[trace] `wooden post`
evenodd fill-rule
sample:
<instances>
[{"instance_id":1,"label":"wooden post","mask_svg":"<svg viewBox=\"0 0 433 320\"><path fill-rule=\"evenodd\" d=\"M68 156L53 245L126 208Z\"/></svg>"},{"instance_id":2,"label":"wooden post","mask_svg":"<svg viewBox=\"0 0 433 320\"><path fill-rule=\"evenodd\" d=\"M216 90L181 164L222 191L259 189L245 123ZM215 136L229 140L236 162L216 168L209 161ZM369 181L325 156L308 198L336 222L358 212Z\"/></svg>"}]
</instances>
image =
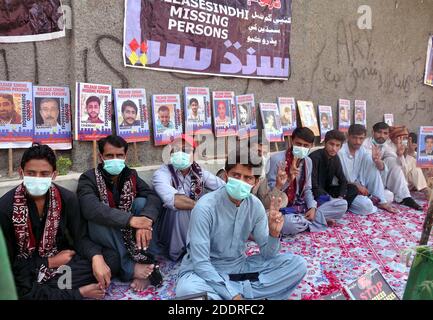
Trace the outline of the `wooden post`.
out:
<instances>
[{"instance_id":1,"label":"wooden post","mask_svg":"<svg viewBox=\"0 0 433 320\"><path fill-rule=\"evenodd\" d=\"M135 142L133 142L134 156L134 165L138 166L139 164L138 152L137 147L137 143Z\"/></svg>"},{"instance_id":2,"label":"wooden post","mask_svg":"<svg viewBox=\"0 0 433 320\"><path fill-rule=\"evenodd\" d=\"M97 142L95 139L93 142L93 160L94 168L96 168L98 164L97 153Z\"/></svg>"},{"instance_id":3,"label":"wooden post","mask_svg":"<svg viewBox=\"0 0 433 320\"><path fill-rule=\"evenodd\" d=\"M420 245L427 245L429 239L433 224L433 197L430 197L429 202L429 204L426 216L424 223L421 237L420 241Z\"/></svg>"},{"instance_id":4,"label":"wooden post","mask_svg":"<svg viewBox=\"0 0 433 320\"><path fill-rule=\"evenodd\" d=\"M8 150L8 174L9 178L12 178L13 174L13 150L14 149L10 148Z\"/></svg>"}]
</instances>

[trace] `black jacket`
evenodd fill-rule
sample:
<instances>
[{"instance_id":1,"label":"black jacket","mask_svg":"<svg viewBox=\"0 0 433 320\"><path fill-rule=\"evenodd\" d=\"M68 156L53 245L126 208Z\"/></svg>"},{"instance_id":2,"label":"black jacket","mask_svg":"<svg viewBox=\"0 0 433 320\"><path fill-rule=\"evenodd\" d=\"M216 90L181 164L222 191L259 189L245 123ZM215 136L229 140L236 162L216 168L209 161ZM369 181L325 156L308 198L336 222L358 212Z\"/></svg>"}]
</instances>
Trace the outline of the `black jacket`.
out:
<instances>
[{"instance_id":1,"label":"black jacket","mask_svg":"<svg viewBox=\"0 0 433 320\"><path fill-rule=\"evenodd\" d=\"M111 208L100 201L98 188L96 182L95 169L91 169L81 175L79 180L77 193L82 213L87 220L104 226L118 228L123 228L127 226L132 215L130 212L125 212L116 208ZM140 178L135 170L125 167L123 171L120 173L117 186L114 185L109 174L105 170L101 170L108 190L122 190L124 184L132 175L136 175L136 187L137 197L147 198L147 203L140 215L149 217L154 223L161 212L162 206L161 200L157 194ZM119 205L119 199L113 191L115 203ZM100 164L100 168L103 166Z\"/></svg>"},{"instance_id":2,"label":"black jacket","mask_svg":"<svg viewBox=\"0 0 433 320\"><path fill-rule=\"evenodd\" d=\"M0 225L3 231L19 297L26 299L78 299L82 298L77 290L63 290L51 288L37 284L37 274L42 264L48 267L48 259L40 257L37 248L32 257L25 259L17 257L17 251L15 233L12 218L14 196L16 188L10 191L0 198ZM79 256L86 259L84 263L89 265L91 275L91 266L92 256L102 253L102 248L90 240L87 235L87 224L81 215L78 201L76 195L69 191L61 187L56 185L60 192L62 204L62 211L58 231L56 237L56 242L58 251L67 250L74 250L78 254L73 258L79 260ZM39 245L45 226L48 200L44 209L45 213L44 217L40 219L37 211L36 204L30 196L26 196L29 209L29 216L32 226L32 230L35 237L36 244Z\"/></svg>"},{"instance_id":3,"label":"black jacket","mask_svg":"<svg viewBox=\"0 0 433 320\"><path fill-rule=\"evenodd\" d=\"M330 195L333 197L346 197L347 189L347 180L344 174L340 160L341 159L337 156L329 158L324 149L319 149L309 155L313 163L312 180L312 189L315 199L322 195ZM338 180L338 187L332 186L332 183L335 176Z\"/></svg>"}]
</instances>

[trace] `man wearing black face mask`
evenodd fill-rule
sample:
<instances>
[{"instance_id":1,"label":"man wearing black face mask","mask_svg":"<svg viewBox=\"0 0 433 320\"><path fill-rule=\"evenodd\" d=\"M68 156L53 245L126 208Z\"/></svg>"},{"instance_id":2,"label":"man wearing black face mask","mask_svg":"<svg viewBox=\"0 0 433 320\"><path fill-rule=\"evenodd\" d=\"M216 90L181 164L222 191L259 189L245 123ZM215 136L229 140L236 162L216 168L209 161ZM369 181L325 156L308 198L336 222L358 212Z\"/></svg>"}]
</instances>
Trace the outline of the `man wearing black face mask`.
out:
<instances>
[{"instance_id":1,"label":"man wearing black face mask","mask_svg":"<svg viewBox=\"0 0 433 320\"><path fill-rule=\"evenodd\" d=\"M313 132L308 127L296 128L292 135L292 140L293 148L285 151L274 154L270 159L269 171L267 175L268 183L270 189L276 188L286 193L288 201L288 207L283 209L285 214L284 219L283 234L292 235L308 230L311 232L317 232L325 230L330 225L331 225L344 214L345 208L334 207L328 203L324 203L319 208L312 192L312 181L311 179L313 166L311 160L308 156L309 151L313 146L315 137Z\"/></svg>"}]
</instances>

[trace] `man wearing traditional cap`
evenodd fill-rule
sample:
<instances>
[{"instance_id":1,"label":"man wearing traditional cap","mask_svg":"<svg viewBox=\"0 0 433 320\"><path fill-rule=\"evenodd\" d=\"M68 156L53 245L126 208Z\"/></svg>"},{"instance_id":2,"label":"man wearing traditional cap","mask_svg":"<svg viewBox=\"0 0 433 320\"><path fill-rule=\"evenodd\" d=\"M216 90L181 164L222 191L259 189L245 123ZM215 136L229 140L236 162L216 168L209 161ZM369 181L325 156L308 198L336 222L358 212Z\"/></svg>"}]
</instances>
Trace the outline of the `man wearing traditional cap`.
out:
<instances>
[{"instance_id":1,"label":"man wearing traditional cap","mask_svg":"<svg viewBox=\"0 0 433 320\"><path fill-rule=\"evenodd\" d=\"M224 182L219 178L207 171L202 169L194 160L194 151L196 147L196 143L192 137L187 135L182 135L181 138L176 139L171 143L170 160L170 164L164 164L154 173L152 181L155 190L162 200L166 210L162 217L158 223L157 228L158 245L162 246L171 260L176 261L183 256L186 250L186 238L192 209L195 207L197 201L205 194L205 190L215 190L223 186Z\"/></svg>"},{"instance_id":2,"label":"man wearing traditional cap","mask_svg":"<svg viewBox=\"0 0 433 320\"><path fill-rule=\"evenodd\" d=\"M406 187L408 184L408 190L412 189L418 191L422 191L429 198L431 193L431 189L428 186L424 175L421 169L416 167L416 159L407 155L408 147L408 140L409 132L405 126L390 127L390 140L385 149L384 154L384 160L391 169L395 167L402 171L405 177ZM399 184L399 181L394 182ZM414 209L421 209L421 207Z\"/></svg>"}]
</instances>

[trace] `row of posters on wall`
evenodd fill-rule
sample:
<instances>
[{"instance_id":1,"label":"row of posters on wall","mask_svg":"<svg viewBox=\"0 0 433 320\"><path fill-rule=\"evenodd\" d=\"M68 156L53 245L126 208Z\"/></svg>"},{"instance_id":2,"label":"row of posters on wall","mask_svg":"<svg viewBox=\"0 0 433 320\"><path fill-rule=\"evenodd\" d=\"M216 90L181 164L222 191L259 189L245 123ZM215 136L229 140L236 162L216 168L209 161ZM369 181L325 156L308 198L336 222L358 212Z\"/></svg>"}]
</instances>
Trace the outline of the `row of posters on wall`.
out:
<instances>
[{"instance_id":1,"label":"row of posters on wall","mask_svg":"<svg viewBox=\"0 0 433 320\"><path fill-rule=\"evenodd\" d=\"M151 118L148 114L146 89L114 89L109 85L82 83L76 83L76 105L74 135L75 140L84 141L94 141L112 133L113 108L116 133L129 142L150 141L152 125L155 146L160 146L168 144L184 132L190 134L213 134L217 137L238 136L243 140L257 133L256 105L253 93L237 96L231 91L212 91L205 87L186 87L184 91L184 103L182 108L181 96L177 94L152 95ZM69 87L34 86L29 82L14 82L0 81L0 149L29 147L33 141L50 145L54 150L72 149L72 111ZM327 132L334 129L333 111L331 106L318 105L317 110L311 101L297 101L291 97L279 97L276 103L259 103L259 109L264 129L269 142L282 142L285 136L290 136L298 124L297 111L299 111L299 121L302 126L308 127L323 140ZM338 129L346 133L352 122L366 126L367 104L365 100L355 100L353 109L351 100L340 99L338 103ZM426 155L428 159L419 159L423 166L433 165L433 156L429 150ZM390 126L394 124L393 114L385 114L384 119ZM428 127L421 127L421 137L432 135ZM429 146L429 142L422 142L420 147Z\"/></svg>"}]
</instances>

